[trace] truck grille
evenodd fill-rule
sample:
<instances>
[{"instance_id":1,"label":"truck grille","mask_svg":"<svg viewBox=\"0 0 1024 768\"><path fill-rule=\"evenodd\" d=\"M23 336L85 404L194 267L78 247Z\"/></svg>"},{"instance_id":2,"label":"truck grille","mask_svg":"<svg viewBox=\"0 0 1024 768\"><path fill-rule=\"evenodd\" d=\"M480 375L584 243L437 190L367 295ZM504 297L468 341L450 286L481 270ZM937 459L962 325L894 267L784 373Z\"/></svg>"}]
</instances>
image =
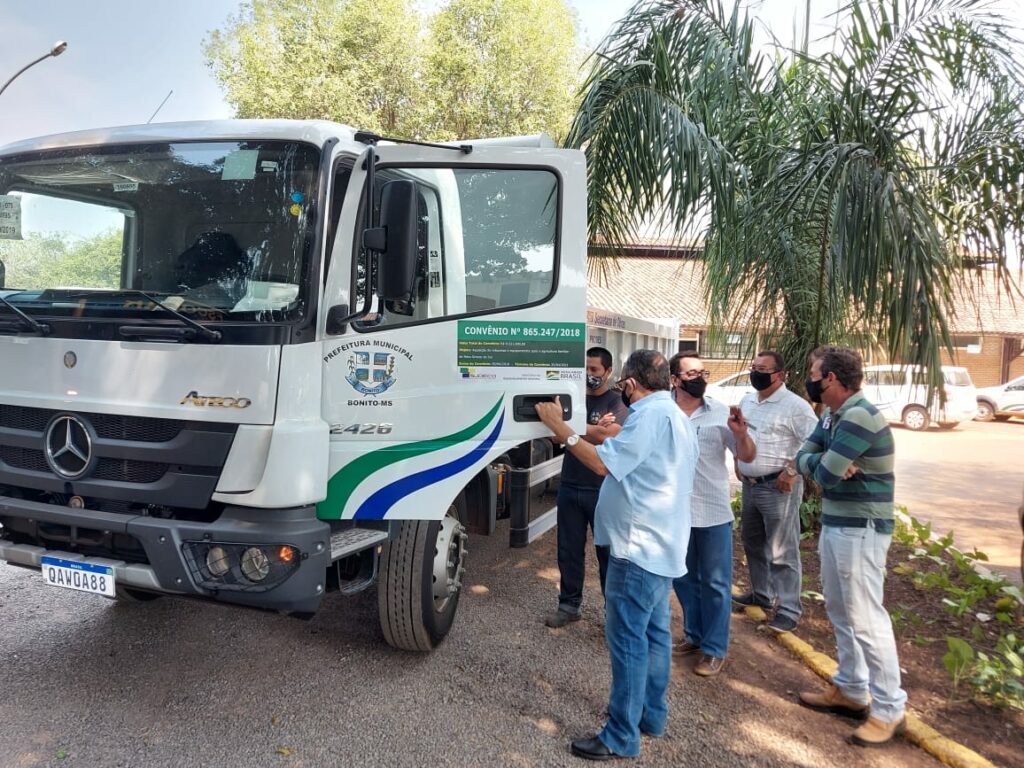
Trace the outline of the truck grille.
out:
<instances>
[{"instance_id":1,"label":"truck grille","mask_svg":"<svg viewBox=\"0 0 1024 768\"><path fill-rule=\"evenodd\" d=\"M83 497L91 499L203 510L208 506L232 444L237 425L88 413L74 413L92 435L93 462L80 479L70 480L55 473L46 458L46 430L53 418L68 411L0 405L0 485Z\"/></svg>"},{"instance_id":2,"label":"truck grille","mask_svg":"<svg viewBox=\"0 0 1024 768\"><path fill-rule=\"evenodd\" d=\"M99 438L147 442L166 442L175 438L191 422L175 420L112 415L108 414L87 414L89 419ZM53 416L64 411L36 408L25 408L6 405L0 405L0 427L37 432L43 432Z\"/></svg>"}]
</instances>

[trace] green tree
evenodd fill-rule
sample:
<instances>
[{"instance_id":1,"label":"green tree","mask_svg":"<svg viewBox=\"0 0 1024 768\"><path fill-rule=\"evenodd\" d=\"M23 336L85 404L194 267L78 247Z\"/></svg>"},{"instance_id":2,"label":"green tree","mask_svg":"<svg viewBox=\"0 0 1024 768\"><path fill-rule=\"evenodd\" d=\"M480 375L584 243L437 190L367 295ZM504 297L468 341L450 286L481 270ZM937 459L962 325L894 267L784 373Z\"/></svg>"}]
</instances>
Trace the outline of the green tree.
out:
<instances>
[{"instance_id":1,"label":"green tree","mask_svg":"<svg viewBox=\"0 0 1024 768\"><path fill-rule=\"evenodd\" d=\"M115 228L83 239L74 239L60 233L29 237L18 241L0 241L0 258L6 267L6 286L11 289L38 289L59 287L112 288L120 287L123 246L123 233Z\"/></svg>"},{"instance_id":2,"label":"green tree","mask_svg":"<svg viewBox=\"0 0 1024 768\"><path fill-rule=\"evenodd\" d=\"M427 134L438 139L449 139L548 132L563 138L572 119L579 61L576 40L576 16L563 0L452 0L430 20L430 33L424 78L429 100L433 105L425 126Z\"/></svg>"},{"instance_id":3,"label":"green tree","mask_svg":"<svg viewBox=\"0 0 1024 768\"><path fill-rule=\"evenodd\" d=\"M940 351L952 348L948 322L971 288L965 268L980 257L1005 276L1008 238L1020 245L1024 228L1021 182L1024 171L1021 47L1004 20L983 0L852 0L837 14L833 53L818 57L777 47L770 58L753 46L753 23L738 2L729 9L716 0L648 0L637 4L603 43L594 61L568 143L586 149L590 168L591 238L614 245L626 242L640 220L651 220L679 237L700 233L705 240L708 299L720 327L756 324L768 340L787 353L793 373L802 374L807 353L821 342L880 347L892 360L928 366L933 384L941 385Z\"/></svg>"},{"instance_id":4,"label":"green tree","mask_svg":"<svg viewBox=\"0 0 1024 768\"><path fill-rule=\"evenodd\" d=\"M412 0L253 0L227 21L224 29L211 32L203 47L208 63L239 118L290 118L338 120L365 129L409 138L417 133L420 108L421 19Z\"/></svg>"},{"instance_id":5,"label":"green tree","mask_svg":"<svg viewBox=\"0 0 1024 768\"><path fill-rule=\"evenodd\" d=\"M208 63L239 118L323 118L401 138L452 139L546 131L563 137L574 111L578 66L575 17L564 0L452 0L429 19L418 13L412 0L253 0L207 38L204 48Z\"/></svg>"}]
</instances>

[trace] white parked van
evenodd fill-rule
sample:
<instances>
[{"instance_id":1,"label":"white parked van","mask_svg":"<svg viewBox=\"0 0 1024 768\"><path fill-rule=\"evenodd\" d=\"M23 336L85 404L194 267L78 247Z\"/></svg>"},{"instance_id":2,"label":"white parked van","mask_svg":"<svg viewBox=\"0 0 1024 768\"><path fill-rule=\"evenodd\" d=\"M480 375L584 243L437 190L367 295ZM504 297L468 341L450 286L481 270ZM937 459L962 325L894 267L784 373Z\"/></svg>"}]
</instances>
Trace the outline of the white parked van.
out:
<instances>
[{"instance_id":1,"label":"white parked van","mask_svg":"<svg viewBox=\"0 0 1024 768\"><path fill-rule=\"evenodd\" d=\"M866 398L878 407L890 422L897 422L912 430L923 430L933 423L942 428L951 429L961 422L973 419L977 411L976 390L966 367L942 366L946 397L946 403L940 407L937 393L928 407L928 389L920 368L908 366L890 365L865 366L864 373L863 392Z\"/></svg>"}]
</instances>

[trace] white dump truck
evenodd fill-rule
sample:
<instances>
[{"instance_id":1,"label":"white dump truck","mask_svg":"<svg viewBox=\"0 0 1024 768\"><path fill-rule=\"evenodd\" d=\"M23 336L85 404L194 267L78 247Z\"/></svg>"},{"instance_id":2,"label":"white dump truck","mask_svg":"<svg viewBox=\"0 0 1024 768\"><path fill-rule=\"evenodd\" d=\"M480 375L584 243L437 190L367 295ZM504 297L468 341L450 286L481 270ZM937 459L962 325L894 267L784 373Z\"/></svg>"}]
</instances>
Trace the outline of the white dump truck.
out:
<instances>
[{"instance_id":1,"label":"white dump truck","mask_svg":"<svg viewBox=\"0 0 1024 768\"><path fill-rule=\"evenodd\" d=\"M453 622L463 579L468 533L492 534L498 518L510 517L511 545L523 546L550 526L530 513L531 488L557 474L557 463L533 406L558 394L572 426L584 429L586 242L585 167L581 152L555 149L544 138L491 140L455 145L399 144L334 123L318 121L222 121L138 126L72 133L0 147L0 561L41 571L40 583L137 602L173 594L309 617L329 591L356 592L377 582L381 626L387 643L408 650L429 650L445 637Z\"/></svg>"}]
</instances>

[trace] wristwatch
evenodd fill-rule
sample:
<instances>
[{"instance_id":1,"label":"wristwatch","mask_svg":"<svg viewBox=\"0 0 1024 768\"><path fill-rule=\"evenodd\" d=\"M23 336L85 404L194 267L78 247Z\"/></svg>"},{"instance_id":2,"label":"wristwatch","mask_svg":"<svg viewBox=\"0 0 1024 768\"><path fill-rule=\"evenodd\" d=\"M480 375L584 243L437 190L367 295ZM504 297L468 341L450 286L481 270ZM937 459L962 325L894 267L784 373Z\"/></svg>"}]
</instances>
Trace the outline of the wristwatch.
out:
<instances>
[{"instance_id":1,"label":"wristwatch","mask_svg":"<svg viewBox=\"0 0 1024 768\"><path fill-rule=\"evenodd\" d=\"M580 440L580 436L574 433L568 436L565 442L566 446L570 448L575 446Z\"/></svg>"},{"instance_id":2,"label":"wristwatch","mask_svg":"<svg viewBox=\"0 0 1024 768\"><path fill-rule=\"evenodd\" d=\"M784 470L785 474L790 477L796 477L798 474L797 470L794 467L788 466Z\"/></svg>"}]
</instances>

